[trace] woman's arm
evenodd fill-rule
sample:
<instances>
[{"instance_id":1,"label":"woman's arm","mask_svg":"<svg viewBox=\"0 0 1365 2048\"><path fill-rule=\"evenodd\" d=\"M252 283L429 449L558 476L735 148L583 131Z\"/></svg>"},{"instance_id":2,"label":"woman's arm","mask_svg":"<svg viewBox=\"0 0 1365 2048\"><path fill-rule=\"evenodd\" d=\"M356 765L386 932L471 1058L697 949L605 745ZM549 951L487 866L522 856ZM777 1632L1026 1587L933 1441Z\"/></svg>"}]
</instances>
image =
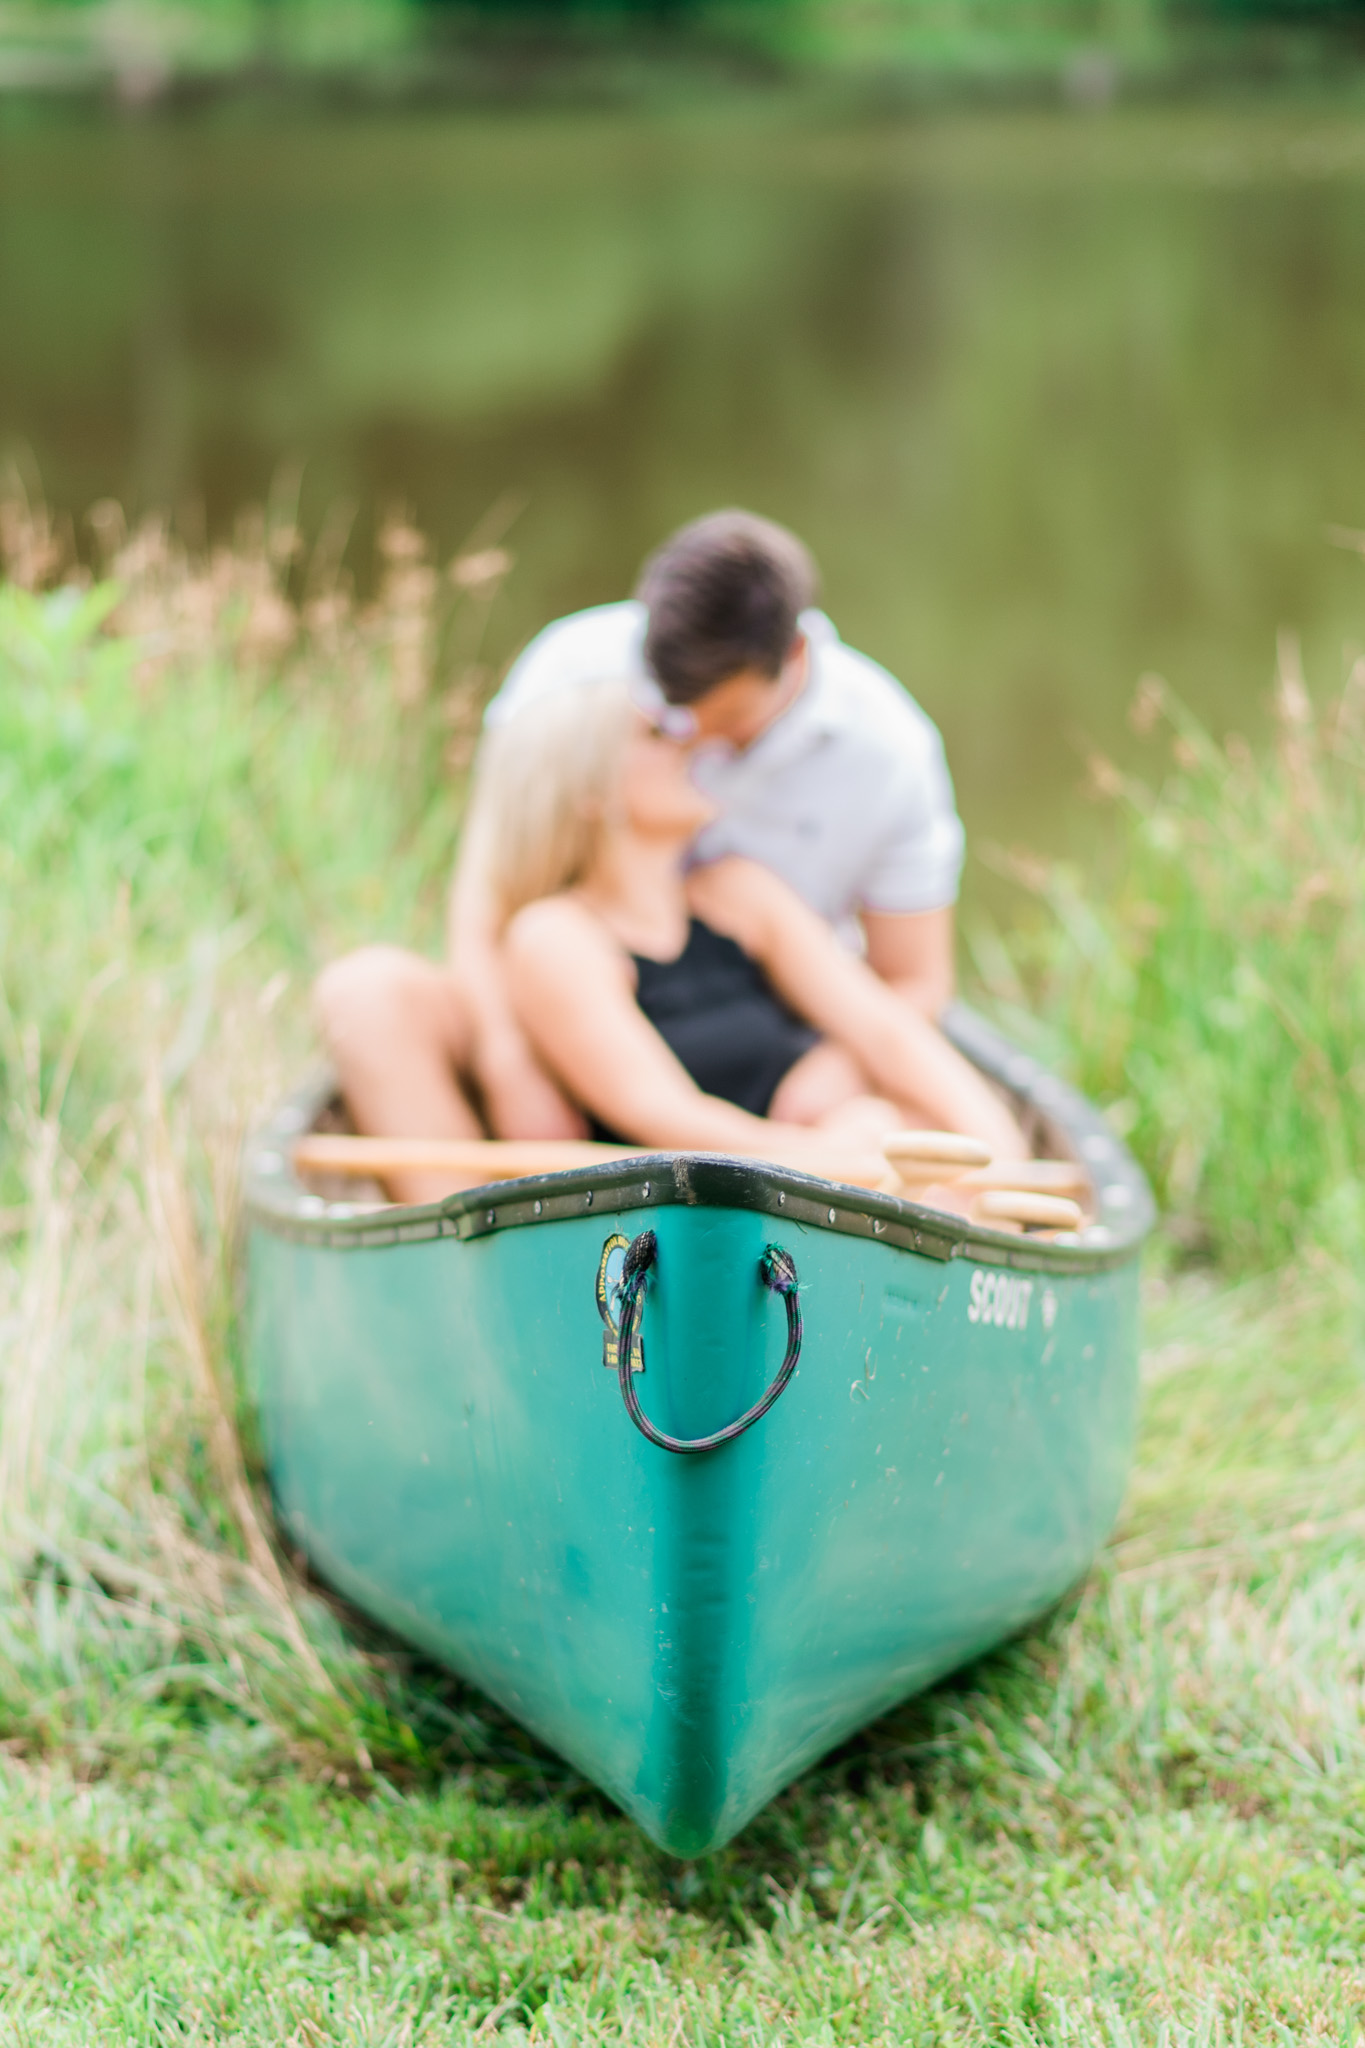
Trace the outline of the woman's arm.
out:
<instances>
[{"instance_id":1,"label":"woman's arm","mask_svg":"<svg viewBox=\"0 0 1365 2048\"><path fill-rule=\"evenodd\" d=\"M666 1150L714 1151L766 1159L813 1172L871 1185L886 1169L862 1147L807 1129L760 1118L701 1091L635 1002L630 968L618 944L587 908L561 896L528 905L510 921L503 944L506 983L519 1020L542 1060L574 1099L631 1142Z\"/></svg>"},{"instance_id":2,"label":"woman's arm","mask_svg":"<svg viewBox=\"0 0 1365 2048\"><path fill-rule=\"evenodd\" d=\"M734 857L695 870L689 878L689 897L696 915L730 936L764 967L774 987L794 1011L855 1056L879 1091L923 1116L927 1125L979 1137L1002 1160L1025 1158L1029 1150L1011 1114L986 1082L933 1025L897 997L780 878L756 863Z\"/></svg>"},{"instance_id":3,"label":"woman's arm","mask_svg":"<svg viewBox=\"0 0 1365 2048\"><path fill-rule=\"evenodd\" d=\"M476 767L476 783L467 812L448 900L447 921L448 959L465 996L473 1032L471 1063L494 1134L499 1137L581 1137L586 1132L582 1117L563 1096L535 1057L519 1024L505 982L497 916L485 845Z\"/></svg>"}]
</instances>

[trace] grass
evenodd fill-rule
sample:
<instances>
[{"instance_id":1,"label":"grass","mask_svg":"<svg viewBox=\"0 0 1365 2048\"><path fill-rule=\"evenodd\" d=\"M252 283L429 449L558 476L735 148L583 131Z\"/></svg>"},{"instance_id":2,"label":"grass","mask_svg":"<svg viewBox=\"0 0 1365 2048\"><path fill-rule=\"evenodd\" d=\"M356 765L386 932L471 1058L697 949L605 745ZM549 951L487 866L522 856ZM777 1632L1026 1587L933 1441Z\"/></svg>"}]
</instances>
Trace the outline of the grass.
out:
<instances>
[{"instance_id":1,"label":"grass","mask_svg":"<svg viewBox=\"0 0 1365 2048\"><path fill-rule=\"evenodd\" d=\"M1132 712L1139 731L1170 741L1160 781L1153 787L1097 758L1090 767L1097 794L1119 813L1119 829L1096 871L1019 860L1006 864L1049 913L1011 952L987 946L980 964L996 996L1025 1034L1050 1024L1053 1050L1135 1141L1182 1242L1239 1271L1291 1259L1308 1233L1352 1261L1365 1256L1365 1071L1359 1028L1365 1009L1365 915L1358 884L1359 848L1365 829L1365 660L1353 659L1343 693L1320 714L1307 691L1292 638L1281 643L1273 749L1262 756L1237 734L1217 743L1153 675L1143 680Z\"/></svg>"},{"instance_id":2,"label":"grass","mask_svg":"<svg viewBox=\"0 0 1365 2048\"><path fill-rule=\"evenodd\" d=\"M1181 753L1155 793L1113 779L1119 829L1103 876L1033 873L1047 914L1010 961L989 955L1002 1004L1033 992L1055 1044L1114 1103L1167 1188L1176 1227L1151 1262L1141 1454L1120 1529L1090 1581L1041 1627L868 1731L783 1795L723 1853L680 1867L484 1701L341 1616L276 1553L237 1410L233 1177L240 1130L308 1052L306 982L318 958L369 930L433 941L480 678L480 615L507 561L486 533L439 571L406 527L389 528L380 599L357 609L337 568L337 535L305 558L283 506L209 562L102 516L107 579L84 588L42 511L11 500L1 526L10 580L0 588L0 800L3 816L0 1225L0 2042L438 2043L498 2038L546 2043L1350 2043L1365 2029L1364 1378L1358 1281L1344 1230L1355 1144L1346 1050L1356 925L1351 903L1315 887L1306 918L1252 914L1349 863L1354 769L1341 713L1319 723L1291 686L1272 758L1216 750L1162 699ZM1289 988L1336 1079L1309 1061L1294 1092L1293 1144L1345 1169L1283 1257L1277 1154L1244 1108L1248 1076L1210 1040L1198 1082L1181 1074L1239 942L1265 984ZM1171 1162L1193 1100L1221 1134L1183 1180ZM1248 1025L1258 1075L1285 1057L1273 1005ZM1234 1229L1240 1187L1262 1235Z\"/></svg>"},{"instance_id":3,"label":"grass","mask_svg":"<svg viewBox=\"0 0 1365 2048\"><path fill-rule=\"evenodd\" d=\"M541 2042L1345 2042L1357 2039L1365 1998L1359 1955L1365 1904L1360 1697L1365 1631L1358 1560L1365 1407L1348 1303L1325 1277L1227 1289L1186 1280L1154 1290L1144 1454L1122 1532L1100 1575L1051 1625L889 1719L785 1795L728 1850L690 1869L672 1865L551 1759L464 1760L448 1774L377 1775L362 1798L234 1717L182 1725L173 1745L81 1778L66 1759L35 1753L7 1764L0 1819L5 1915L0 2008L15 2040L441 2042L501 2034Z\"/></svg>"}]
</instances>

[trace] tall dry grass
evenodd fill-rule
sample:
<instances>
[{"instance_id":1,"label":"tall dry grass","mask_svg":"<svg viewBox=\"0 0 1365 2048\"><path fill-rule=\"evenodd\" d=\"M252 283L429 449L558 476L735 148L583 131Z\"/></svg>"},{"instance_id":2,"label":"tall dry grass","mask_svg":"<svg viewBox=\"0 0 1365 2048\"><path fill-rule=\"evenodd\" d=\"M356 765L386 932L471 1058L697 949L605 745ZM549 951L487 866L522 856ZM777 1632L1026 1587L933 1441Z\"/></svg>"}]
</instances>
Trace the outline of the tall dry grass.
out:
<instances>
[{"instance_id":1,"label":"tall dry grass","mask_svg":"<svg viewBox=\"0 0 1365 2048\"><path fill-rule=\"evenodd\" d=\"M1166 768L1155 787L1099 758L1091 762L1095 789L1110 810L1111 835L1092 869L1014 858L1006 865L1044 913L1003 946L980 948L977 962L994 1001L1023 1033L1046 1029L1046 1044L1109 1111L1151 1171L1170 1226L1187 1247L1241 1271L1325 1250L1353 1263L1365 1252L1365 906L1360 872L1365 828L1365 659L1354 659L1341 692L1319 709L1306 688L1295 641L1282 638L1270 744L1255 748L1237 734L1218 742L1156 676L1143 679L1132 713L1139 732L1165 742Z\"/></svg>"},{"instance_id":2,"label":"tall dry grass","mask_svg":"<svg viewBox=\"0 0 1365 2048\"><path fill-rule=\"evenodd\" d=\"M94 1766L169 1743L187 1719L218 1716L248 1740L367 1769L369 1745L411 1750L381 1683L278 1549L238 1403L236 1167L244 1131L309 1050L306 989L320 960L375 928L434 939L483 688L478 641L509 557L486 534L440 571L418 533L396 518L382 531L377 596L359 604L342 566L344 531L334 524L308 555L280 507L243 525L233 546L196 554L161 522L128 533L116 506L95 508L92 569L44 509L12 493L0 507L0 1080L0 1734L25 1745L61 1745Z\"/></svg>"}]
</instances>

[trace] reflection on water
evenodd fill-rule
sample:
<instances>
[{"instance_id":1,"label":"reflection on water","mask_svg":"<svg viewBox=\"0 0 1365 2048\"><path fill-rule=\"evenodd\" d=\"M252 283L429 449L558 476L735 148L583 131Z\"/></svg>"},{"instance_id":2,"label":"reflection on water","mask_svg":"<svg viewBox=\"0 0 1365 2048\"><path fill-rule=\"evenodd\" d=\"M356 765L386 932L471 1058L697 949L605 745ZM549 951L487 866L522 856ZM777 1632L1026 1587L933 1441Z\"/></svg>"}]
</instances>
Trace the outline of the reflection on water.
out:
<instances>
[{"instance_id":1,"label":"reflection on water","mask_svg":"<svg viewBox=\"0 0 1365 2048\"><path fill-rule=\"evenodd\" d=\"M1326 525L1365 526L1365 130L1329 112L1197 110L854 121L799 107L735 105L705 114L281 114L243 108L138 121L29 119L0 129L0 436L30 449L53 500L76 509L105 494L202 509L219 529L292 458L303 459L305 518L344 496L366 511L402 498L450 549L510 490L522 505L512 536L520 564L493 620L489 657L500 662L546 615L623 592L644 549L677 520L720 502L742 501L797 525L823 561L829 604L846 636L893 666L944 726L969 825L979 837L1061 844L1075 812L1081 739L1132 749L1122 717L1140 671L1156 667L1220 725L1257 723L1280 626L1302 629L1311 676L1336 681L1344 639L1365 633L1362 566L1323 538Z\"/></svg>"}]
</instances>

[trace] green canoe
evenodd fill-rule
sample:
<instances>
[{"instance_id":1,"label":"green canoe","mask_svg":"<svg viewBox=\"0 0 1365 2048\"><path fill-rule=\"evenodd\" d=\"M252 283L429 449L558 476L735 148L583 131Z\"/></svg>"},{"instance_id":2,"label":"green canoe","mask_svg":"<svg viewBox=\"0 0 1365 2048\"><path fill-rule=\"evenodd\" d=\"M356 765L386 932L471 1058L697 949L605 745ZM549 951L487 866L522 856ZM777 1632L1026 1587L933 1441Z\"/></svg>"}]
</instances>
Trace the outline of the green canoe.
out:
<instances>
[{"instance_id":1,"label":"green canoe","mask_svg":"<svg viewBox=\"0 0 1365 2048\"><path fill-rule=\"evenodd\" d=\"M325 1579L363 1610L468 1677L610 1794L665 1849L689 1857L721 1844L810 1763L872 1717L1023 1626L1082 1576L1115 1518L1130 1461L1136 1389L1139 1251L1154 1212L1143 1175L1091 1105L960 1008L948 1025L961 1048L1012 1094L1045 1151L1086 1163L1098 1222L1047 1242L965 1224L939 1211L753 1163L668 1155L499 1184L428 1208L361 1209L311 1193L293 1174L289 1148L325 1106L324 1089L288 1101L247 1150L250 1366L280 1523ZM625 1317L638 1371L619 1371L617 1327ZM693 1447L739 1420L747 1425L711 1449Z\"/></svg>"}]
</instances>

